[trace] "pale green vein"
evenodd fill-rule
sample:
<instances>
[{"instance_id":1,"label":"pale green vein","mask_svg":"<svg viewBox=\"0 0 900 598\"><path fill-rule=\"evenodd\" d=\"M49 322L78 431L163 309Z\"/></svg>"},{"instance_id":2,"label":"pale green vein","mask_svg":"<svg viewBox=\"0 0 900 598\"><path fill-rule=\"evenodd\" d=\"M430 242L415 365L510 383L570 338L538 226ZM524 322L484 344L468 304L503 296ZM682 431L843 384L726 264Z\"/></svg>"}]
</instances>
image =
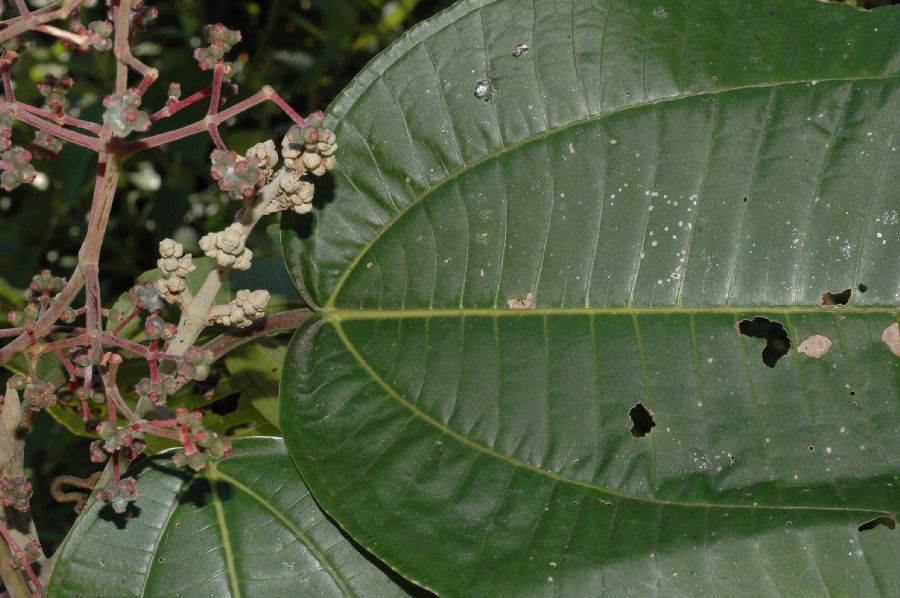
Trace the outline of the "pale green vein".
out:
<instances>
[{"instance_id":1,"label":"pale green vein","mask_svg":"<svg viewBox=\"0 0 900 598\"><path fill-rule=\"evenodd\" d=\"M722 314L751 316L756 315L786 316L792 314L808 315L817 314L829 314L839 317L849 314L878 315L897 317L900 313L900 306L889 307L849 306L780 306L710 306L624 307L573 307L517 309L469 308L404 309L400 310L325 308L319 313L327 321L381 320L392 319L412 319L486 317L492 318L507 317L519 318L553 316L631 316L638 317L674 315L713 315Z\"/></svg>"},{"instance_id":2,"label":"pale green vein","mask_svg":"<svg viewBox=\"0 0 900 598\"><path fill-rule=\"evenodd\" d=\"M305 533L281 512L277 510L261 496L246 485L225 473L219 468L214 468L207 476L212 480L225 481L251 498L277 518L310 552L339 587L344 594L349 596L354 595L333 566Z\"/></svg>"},{"instance_id":3,"label":"pale green vein","mask_svg":"<svg viewBox=\"0 0 900 598\"><path fill-rule=\"evenodd\" d=\"M656 505L666 505L685 508L701 508L723 510L757 510L862 513L893 516L892 512L879 509L870 509L851 507L827 507L817 506L740 504L688 502L638 496L603 487L584 481L572 479L555 472L542 469L480 444L432 417L404 397L378 374L360 353L348 337L339 322L333 322L333 329L347 350L357 362L362 370L387 393L390 397L416 417L446 436L479 453L507 464L511 467L526 471L548 479L554 483L564 483L594 491L614 498Z\"/></svg>"},{"instance_id":4,"label":"pale green vein","mask_svg":"<svg viewBox=\"0 0 900 598\"><path fill-rule=\"evenodd\" d=\"M226 564L226 568L229 578L229 584L235 598L241 598L240 588L238 584L237 573L235 569L234 555L229 533L227 523L222 505L222 501L214 480L210 479L210 485L213 496L213 503L216 514L217 522L221 531L223 547L225 554Z\"/></svg>"}]
</instances>

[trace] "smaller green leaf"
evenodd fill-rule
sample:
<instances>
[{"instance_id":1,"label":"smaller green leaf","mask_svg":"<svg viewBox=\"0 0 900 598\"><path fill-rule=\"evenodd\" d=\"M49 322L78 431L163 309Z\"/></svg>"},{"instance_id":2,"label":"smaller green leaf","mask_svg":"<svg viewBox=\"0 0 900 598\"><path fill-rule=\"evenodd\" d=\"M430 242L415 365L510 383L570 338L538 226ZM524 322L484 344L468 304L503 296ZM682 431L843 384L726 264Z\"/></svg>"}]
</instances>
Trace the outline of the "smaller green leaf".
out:
<instances>
[{"instance_id":1,"label":"smaller green leaf","mask_svg":"<svg viewBox=\"0 0 900 598\"><path fill-rule=\"evenodd\" d=\"M142 497L124 516L116 516L107 505L93 504L82 516L63 545L47 591L47 597L91 596L120 598L146 596L265 596L269 598L303 596L404 596L415 589L359 549L318 508L278 438L248 438L235 442L233 457L212 464L205 473L193 475L175 468L162 456L144 461L135 473Z\"/></svg>"}]
</instances>

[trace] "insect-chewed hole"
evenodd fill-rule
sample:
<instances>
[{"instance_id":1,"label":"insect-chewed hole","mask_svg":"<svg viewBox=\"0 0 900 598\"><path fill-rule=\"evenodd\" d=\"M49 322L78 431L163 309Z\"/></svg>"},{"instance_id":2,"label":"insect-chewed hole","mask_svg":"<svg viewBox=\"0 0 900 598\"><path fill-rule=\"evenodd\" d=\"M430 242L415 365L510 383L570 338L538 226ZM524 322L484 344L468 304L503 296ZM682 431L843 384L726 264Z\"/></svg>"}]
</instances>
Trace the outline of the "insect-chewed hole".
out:
<instances>
[{"instance_id":1,"label":"insect-chewed hole","mask_svg":"<svg viewBox=\"0 0 900 598\"><path fill-rule=\"evenodd\" d=\"M859 283L857 287L859 291L859 292L864 293L868 290L868 286L862 283Z\"/></svg>"},{"instance_id":2,"label":"insect-chewed hole","mask_svg":"<svg viewBox=\"0 0 900 598\"><path fill-rule=\"evenodd\" d=\"M888 528L892 530L896 528L896 517L892 515L884 515L875 518L862 524L858 527L858 531L861 532L872 530L880 525Z\"/></svg>"},{"instance_id":3,"label":"insect-chewed hole","mask_svg":"<svg viewBox=\"0 0 900 598\"><path fill-rule=\"evenodd\" d=\"M791 340L783 325L775 321L770 320L764 317L759 316L749 320L743 320L739 322L738 327L740 334L751 337L765 339L766 344L762 352L762 360L768 367L773 368L781 357L787 354L791 346Z\"/></svg>"},{"instance_id":4,"label":"insect-chewed hole","mask_svg":"<svg viewBox=\"0 0 900 598\"><path fill-rule=\"evenodd\" d=\"M650 433L652 429L656 424L653 419L653 412L645 408L640 401L629 411L629 415L633 424L631 430L631 434L636 438L640 438Z\"/></svg>"},{"instance_id":5,"label":"insect-chewed hole","mask_svg":"<svg viewBox=\"0 0 900 598\"><path fill-rule=\"evenodd\" d=\"M846 305L849 301L851 297L851 289L848 288L838 293L825 292L822 296L821 305L825 306L838 305Z\"/></svg>"}]
</instances>

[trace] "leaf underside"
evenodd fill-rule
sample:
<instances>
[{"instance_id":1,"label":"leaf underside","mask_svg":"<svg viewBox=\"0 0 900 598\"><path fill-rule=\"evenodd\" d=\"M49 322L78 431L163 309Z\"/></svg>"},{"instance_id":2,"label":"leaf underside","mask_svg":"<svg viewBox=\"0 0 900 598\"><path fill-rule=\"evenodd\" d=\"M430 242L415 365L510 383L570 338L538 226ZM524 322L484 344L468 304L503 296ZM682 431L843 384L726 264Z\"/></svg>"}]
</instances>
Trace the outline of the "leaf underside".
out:
<instances>
[{"instance_id":1,"label":"leaf underside","mask_svg":"<svg viewBox=\"0 0 900 598\"><path fill-rule=\"evenodd\" d=\"M240 596L403 596L407 594L351 544L317 506L293 466L280 438L237 439L233 456L217 463L203 476L174 469L164 455L144 463L136 474L141 494L137 509L132 508L122 516L115 515L108 506L92 505L65 542L48 589L48 596L106 596L110 597L213 596L220 598Z\"/></svg>"},{"instance_id":2,"label":"leaf underside","mask_svg":"<svg viewBox=\"0 0 900 598\"><path fill-rule=\"evenodd\" d=\"M317 500L356 540L407 578L446 595L616 594L761 595L900 593L898 536L885 525L899 511L897 462L900 458L900 362L880 337L897 318L900 289L900 8L861 11L842 5L789 2L568 1L470 0L415 28L370 64L329 110L340 143L339 168L314 217L286 221L283 239L288 269L317 313L294 338L282 376L280 418L288 449ZM833 342L818 360L795 350L813 334ZM636 435L638 403L655 425ZM489 82L486 98L473 93L481 81Z\"/></svg>"}]
</instances>

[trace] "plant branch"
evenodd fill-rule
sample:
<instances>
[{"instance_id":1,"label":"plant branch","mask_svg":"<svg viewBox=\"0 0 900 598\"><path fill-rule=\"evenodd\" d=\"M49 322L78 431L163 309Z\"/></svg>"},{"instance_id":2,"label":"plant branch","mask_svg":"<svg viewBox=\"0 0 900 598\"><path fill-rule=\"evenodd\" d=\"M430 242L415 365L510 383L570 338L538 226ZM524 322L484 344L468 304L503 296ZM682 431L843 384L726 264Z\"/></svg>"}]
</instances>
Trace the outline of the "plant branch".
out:
<instances>
[{"instance_id":1,"label":"plant branch","mask_svg":"<svg viewBox=\"0 0 900 598\"><path fill-rule=\"evenodd\" d=\"M313 314L311 310L304 308L298 308L257 319L247 327L231 330L207 342L201 349L212 351L214 362L238 347L261 337L295 329L304 323Z\"/></svg>"}]
</instances>

